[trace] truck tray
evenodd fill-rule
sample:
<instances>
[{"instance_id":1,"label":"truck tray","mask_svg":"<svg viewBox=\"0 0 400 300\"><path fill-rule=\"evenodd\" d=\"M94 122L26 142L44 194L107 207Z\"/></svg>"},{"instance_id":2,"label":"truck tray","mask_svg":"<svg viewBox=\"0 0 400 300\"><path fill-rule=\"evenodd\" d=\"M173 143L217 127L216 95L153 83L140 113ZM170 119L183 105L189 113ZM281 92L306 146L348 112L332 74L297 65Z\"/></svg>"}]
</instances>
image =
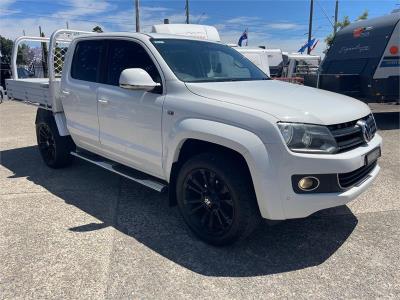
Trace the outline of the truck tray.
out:
<instances>
[{"instance_id":1,"label":"truck tray","mask_svg":"<svg viewBox=\"0 0 400 300\"><path fill-rule=\"evenodd\" d=\"M52 104L53 100L51 99L49 85L49 78L27 78L25 79L6 79L7 94L9 99L15 101L23 102L29 104L41 107L47 109L52 109Z\"/></svg>"}]
</instances>

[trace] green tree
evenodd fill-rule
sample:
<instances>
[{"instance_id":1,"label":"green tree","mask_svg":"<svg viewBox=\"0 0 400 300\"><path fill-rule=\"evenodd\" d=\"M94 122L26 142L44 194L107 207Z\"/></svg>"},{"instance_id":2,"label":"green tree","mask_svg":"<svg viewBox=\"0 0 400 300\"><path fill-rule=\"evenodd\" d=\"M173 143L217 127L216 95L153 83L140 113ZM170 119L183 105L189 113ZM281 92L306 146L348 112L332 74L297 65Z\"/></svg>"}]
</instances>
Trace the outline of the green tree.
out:
<instances>
[{"instance_id":1,"label":"green tree","mask_svg":"<svg viewBox=\"0 0 400 300\"><path fill-rule=\"evenodd\" d=\"M2 57L1 61L5 63L10 63L11 61L13 45L13 41L2 36L0 36L0 48L2 56ZM26 65L33 58L33 54L29 45L23 43L19 46L17 56L17 63L19 64Z\"/></svg>"},{"instance_id":2,"label":"green tree","mask_svg":"<svg viewBox=\"0 0 400 300\"><path fill-rule=\"evenodd\" d=\"M342 21L338 21L336 24L337 28L338 31L346 27L351 24L351 22L348 16L345 16ZM333 43L333 42L335 35L332 33L325 38L325 43L326 41L327 49L325 50L325 54L327 52ZM364 20L368 18L368 11L366 10L354 21L357 21Z\"/></svg>"},{"instance_id":3,"label":"green tree","mask_svg":"<svg viewBox=\"0 0 400 300\"><path fill-rule=\"evenodd\" d=\"M92 30L93 32L102 33L103 33L103 31L101 27L99 26L95 26Z\"/></svg>"},{"instance_id":4,"label":"green tree","mask_svg":"<svg viewBox=\"0 0 400 300\"><path fill-rule=\"evenodd\" d=\"M362 20L366 20L367 19L369 14L367 10L365 11L364 12L364 13L357 18L356 21Z\"/></svg>"},{"instance_id":5,"label":"green tree","mask_svg":"<svg viewBox=\"0 0 400 300\"><path fill-rule=\"evenodd\" d=\"M0 49L2 57L2 62L9 62L11 59L13 43L13 41L4 37L0 35Z\"/></svg>"},{"instance_id":6,"label":"green tree","mask_svg":"<svg viewBox=\"0 0 400 300\"><path fill-rule=\"evenodd\" d=\"M17 64L20 65L27 65L29 62L29 54L31 50L28 44L22 43L24 44L20 44L18 48L17 59Z\"/></svg>"}]
</instances>

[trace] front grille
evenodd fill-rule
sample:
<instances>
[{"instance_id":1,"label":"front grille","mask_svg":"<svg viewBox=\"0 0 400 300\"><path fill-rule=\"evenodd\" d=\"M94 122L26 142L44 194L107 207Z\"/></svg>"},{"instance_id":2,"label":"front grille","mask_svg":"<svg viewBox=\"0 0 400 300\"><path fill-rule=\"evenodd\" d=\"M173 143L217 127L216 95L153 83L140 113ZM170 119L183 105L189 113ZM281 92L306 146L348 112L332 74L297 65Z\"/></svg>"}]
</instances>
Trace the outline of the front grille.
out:
<instances>
[{"instance_id":1,"label":"front grille","mask_svg":"<svg viewBox=\"0 0 400 300\"><path fill-rule=\"evenodd\" d=\"M361 145L365 143L362 134L361 128L356 124L360 120L364 120L371 128L372 132L372 136L374 136L377 129L374 118L371 114L361 119L344 123L333 125L328 126L328 127L336 141L338 146L338 153L348 151L356 148Z\"/></svg>"},{"instance_id":2,"label":"front grille","mask_svg":"<svg viewBox=\"0 0 400 300\"><path fill-rule=\"evenodd\" d=\"M338 174L338 179L339 183L342 188L348 188L357 184L363 181L375 167L377 165L377 161L376 161L369 165L365 165L362 167L354 171L348 173Z\"/></svg>"}]
</instances>

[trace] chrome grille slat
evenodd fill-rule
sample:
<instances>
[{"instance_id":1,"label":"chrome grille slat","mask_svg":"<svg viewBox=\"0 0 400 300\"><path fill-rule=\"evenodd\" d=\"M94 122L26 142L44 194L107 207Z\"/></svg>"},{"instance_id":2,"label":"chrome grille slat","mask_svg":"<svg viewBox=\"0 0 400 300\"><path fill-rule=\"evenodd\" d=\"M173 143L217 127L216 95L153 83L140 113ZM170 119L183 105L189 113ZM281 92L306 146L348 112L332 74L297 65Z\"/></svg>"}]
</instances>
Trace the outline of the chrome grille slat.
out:
<instances>
[{"instance_id":1,"label":"chrome grille slat","mask_svg":"<svg viewBox=\"0 0 400 300\"><path fill-rule=\"evenodd\" d=\"M352 134L359 133L361 132L360 128L356 126L352 126L354 127L351 127L339 129L332 131L332 133L335 138L345 136Z\"/></svg>"},{"instance_id":2,"label":"chrome grille slat","mask_svg":"<svg viewBox=\"0 0 400 300\"><path fill-rule=\"evenodd\" d=\"M358 120L348 122L329 126L328 127L336 141L338 145L338 153L339 153L351 150L365 143L362 134L361 128L357 124L356 126ZM374 136L377 129L373 116L371 114L359 120L365 120L371 128Z\"/></svg>"}]
</instances>

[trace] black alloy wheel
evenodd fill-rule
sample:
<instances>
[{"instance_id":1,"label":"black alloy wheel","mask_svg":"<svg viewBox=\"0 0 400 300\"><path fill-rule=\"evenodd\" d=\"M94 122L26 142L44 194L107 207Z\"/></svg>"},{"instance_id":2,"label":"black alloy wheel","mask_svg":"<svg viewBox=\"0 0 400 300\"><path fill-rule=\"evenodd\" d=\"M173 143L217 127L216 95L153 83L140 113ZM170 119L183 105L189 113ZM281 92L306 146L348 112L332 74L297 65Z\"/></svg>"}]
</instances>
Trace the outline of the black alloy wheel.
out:
<instances>
[{"instance_id":1,"label":"black alloy wheel","mask_svg":"<svg viewBox=\"0 0 400 300\"><path fill-rule=\"evenodd\" d=\"M261 217L252 183L250 174L245 164L240 157L221 153L203 153L194 156L186 161L179 170L176 182L176 189L177 203L185 222L195 235L207 243L218 246L226 245L245 240L258 225Z\"/></svg>"},{"instance_id":2,"label":"black alloy wheel","mask_svg":"<svg viewBox=\"0 0 400 300\"><path fill-rule=\"evenodd\" d=\"M50 111L39 108L37 111L36 120L36 134L39 151L44 162L51 168L61 168L69 165L73 162L73 157L70 153L76 149L76 147L71 137L72 136L60 136L57 125L52 112Z\"/></svg>"},{"instance_id":3,"label":"black alloy wheel","mask_svg":"<svg viewBox=\"0 0 400 300\"><path fill-rule=\"evenodd\" d=\"M228 186L216 173L208 169L203 168L194 170L187 175L184 184L184 208L189 216L191 216L194 224L198 230L205 231L206 235L221 236L227 233L231 228L235 214L235 206Z\"/></svg>"},{"instance_id":4,"label":"black alloy wheel","mask_svg":"<svg viewBox=\"0 0 400 300\"><path fill-rule=\"evenodd\" d=\"M47 124L41 124L39 128L38 129L38 143L39 149L45 162L50 165L54 164L54 163L56 159L56 150L57 152L56 146L55 139L52 132L50 128Z\"/></svg>"}]
</instances>

